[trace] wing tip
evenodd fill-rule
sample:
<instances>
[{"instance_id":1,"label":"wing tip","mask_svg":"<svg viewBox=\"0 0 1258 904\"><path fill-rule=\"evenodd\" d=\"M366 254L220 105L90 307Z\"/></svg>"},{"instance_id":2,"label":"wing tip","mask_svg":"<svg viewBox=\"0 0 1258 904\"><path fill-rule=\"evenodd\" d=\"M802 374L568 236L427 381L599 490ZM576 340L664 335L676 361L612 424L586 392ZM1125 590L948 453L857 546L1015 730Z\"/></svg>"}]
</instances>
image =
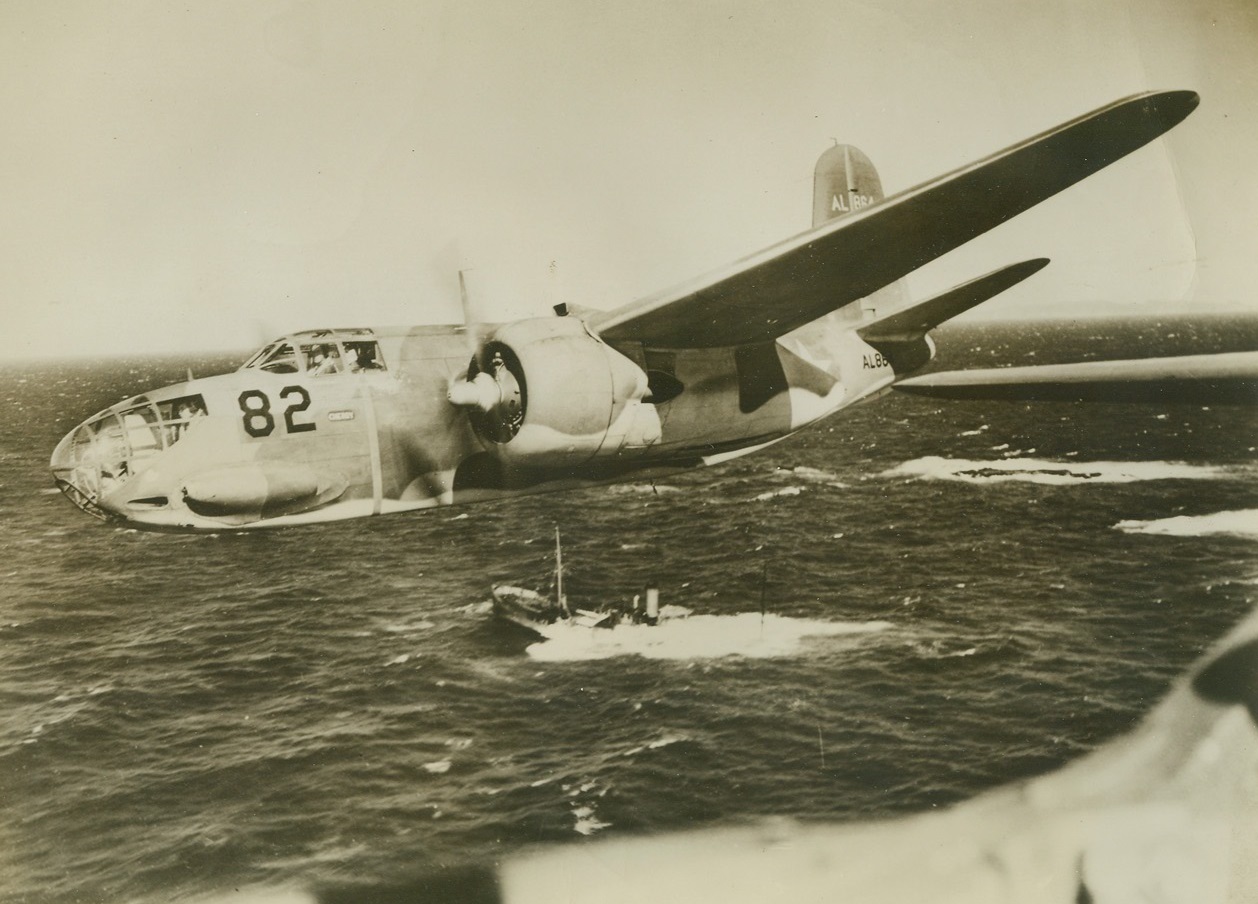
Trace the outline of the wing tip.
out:
<instances>
[{"instance_id":1,"label":"wing tip","mask_svg":"<svg viewBox=\"0 0 1258 904\"><path fill-rule=\"evenodd\" d=\"M1131 105L1142 107L1145 114L1151 119L1157 121L1163 131L1168 131L1186 118L1199 106L1201 99L1198 92L1188 89L1151 91L1133 95L1117 103L1121 106Z\"/></svg>"},{"instance_id":2,"label":"wing tip","mask_svg":"<svg viewBox=\"0 0 1258 904\"><path fill-rule=\"evenodd\" d=\"M1199 94L1195 91L1187 89L1181 89L1159 93L1158 98L1164 100L1164 121L1171 120L1167 125L1168 129L1184 119L1189 115L1199 106L1201 99Z\"/></svg>"}]
</instances>

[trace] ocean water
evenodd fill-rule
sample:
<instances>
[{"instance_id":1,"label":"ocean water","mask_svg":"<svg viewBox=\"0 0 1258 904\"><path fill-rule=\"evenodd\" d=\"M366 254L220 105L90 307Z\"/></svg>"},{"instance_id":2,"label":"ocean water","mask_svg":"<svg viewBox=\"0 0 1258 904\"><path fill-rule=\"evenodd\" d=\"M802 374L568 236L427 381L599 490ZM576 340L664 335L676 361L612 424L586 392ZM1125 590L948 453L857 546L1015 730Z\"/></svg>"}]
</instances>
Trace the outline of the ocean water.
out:
<instances>
[{"instance_id":1,"label":"ocean water","mask_svg":"<svg viewBox=\"0 0 1258 904\"><path fill-rule=\"evenodd\" d=\"M952 403L894 395L848 412L745 460L665 481L284 531L196 536L143 533L103 525L81 514L52 489L46 461L57 439L86 416L117 399L195 372L230 369L236 358L46 362L0 369L0 695L0 889L15 902L167 901L257 884L400 880L433 868L500 858L530 844L717 825L782 813L808 820L850 821L932 809L1055 767L1130 728L1186 666L1253 605L1258 586L1258 407ZM1255 321L1167 321L954 328L939 335L942 368L1258 348ZM547 581L554 525L563 531L569 595L589 605L626 599L649 583L692 617L660 627L537 640L488 617L489 585Z\"/></svg>"}]
</instances>

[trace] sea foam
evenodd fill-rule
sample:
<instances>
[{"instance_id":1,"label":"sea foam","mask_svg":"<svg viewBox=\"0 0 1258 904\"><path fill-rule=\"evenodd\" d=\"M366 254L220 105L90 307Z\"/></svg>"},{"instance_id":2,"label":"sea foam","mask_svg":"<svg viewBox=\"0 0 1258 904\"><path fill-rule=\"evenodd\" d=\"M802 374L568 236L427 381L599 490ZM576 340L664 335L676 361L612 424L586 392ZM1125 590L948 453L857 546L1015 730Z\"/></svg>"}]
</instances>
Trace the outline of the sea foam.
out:
<instances>
[{"instance_id":1,"label":"sea foam","mask_svg":"<svg viewBox=\"0 0 1258 904\"><path fill-rule=\"evenodd\" d=\"M912 477L931 480L948 480L972 483L996 483L1016 481L1050 485L1073 485L1085 483L1127 483L1143 481L1178 479L1216 479L1227 474L1227 469L1213 466L1160 461L1149 462L1077 461L1066 462L1026 458L983 460L952 459L935 456L927 456L905 462L882 473L882 477Z\"/></svg>"},{"instance_id":2,"label":"sea foam","mask_svg":"<svg viewBox=\"0 0 1258 904\"><path fill-rule=\"evenodd\" d=\"M1254 538L1258 538L1258 509L1246 509L1191 516L1179 516L1145 521L1127 520L1119 522L1115 527L1125 532L1188 537L1225 534Z\"/></svg>"}]
</instances>

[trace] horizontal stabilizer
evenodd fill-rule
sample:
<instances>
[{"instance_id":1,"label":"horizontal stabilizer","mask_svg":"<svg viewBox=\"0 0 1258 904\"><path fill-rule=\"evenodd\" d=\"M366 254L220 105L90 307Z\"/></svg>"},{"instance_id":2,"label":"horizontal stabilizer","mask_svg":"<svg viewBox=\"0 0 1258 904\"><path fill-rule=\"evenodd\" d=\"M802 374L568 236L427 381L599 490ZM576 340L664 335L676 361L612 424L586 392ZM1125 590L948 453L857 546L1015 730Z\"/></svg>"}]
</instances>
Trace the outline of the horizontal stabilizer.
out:
<instances>
[{"instance_id":1,"label":"horizontal stabilizer","mask_svg":"<svg viewBox=\"0 0 1258 904\"><path fill-rule=\"evenodd\" d=\"M1049 263L1048 258L1038 258L1005 267L925 300L881 317L858 328L857 333L868 343L909 341L920 338L935 327L1006 290L1037 272Z\"/></svg>"},{"instance_id":2,"label":"horizontal stabilizer","mask_svg":"<svg viewBox=\"0 0 1258 904\"><path fill-rule=\"evenodd\" d=\"M591 319L588 324L608 341L639 342L655 348L721 347L771 340L872 293L1059 192L1162 135L1192 112L1200 98L1189 90L1137 95L1114 103L953 172L801 234L683 286L648 297Z\"/></svg>"},{"instance_id":3,"label":"horizontal stabilizer","mask_svg":"<svg viewBox=\"0 0 1258 904\"><path fill-rule=\"evenodd\" d=\"M1186 356L943 372L911 378L895 384L897 390L927 396L955 399L1144 402L1178 402L1258 405L1258 351Z\"/></svg>"}]
</instances>

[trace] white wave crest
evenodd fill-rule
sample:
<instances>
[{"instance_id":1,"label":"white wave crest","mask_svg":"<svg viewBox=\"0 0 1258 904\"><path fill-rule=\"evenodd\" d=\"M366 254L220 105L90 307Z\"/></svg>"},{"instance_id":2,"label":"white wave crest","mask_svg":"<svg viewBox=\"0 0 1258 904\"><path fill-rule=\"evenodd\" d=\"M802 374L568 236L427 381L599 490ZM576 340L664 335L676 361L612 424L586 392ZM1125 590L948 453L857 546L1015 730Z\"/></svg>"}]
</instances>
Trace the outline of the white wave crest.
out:
<instances>
[{"instance_id":1,"label":"white wave crest","mask_svg":"<svg viewBox=\"0 0 1258 904\"><path fill-rule=\"evenodd\" d=\"M470 616L478 617L482 617L491 613L493 605L492 601L484 601L473 603L458 607L454 610Z\"/></svg>"},{"instance_id":2,"label":"white wave crest","mask_svg":"<svg viewBox=\"0 0 1258 904\"><path fill-rule=\"evenodd\" d=\"M796 496L802 494L806 489L801 486L790 486L779 489L765 492L759 494L755 497L755 501L767 501L776 498L783 497Z\"/></svg>"},{"instance_id":3,"label":"white wave crest","mask_svg":"<svg viewBox=\"0 0 1258 904\"><path fill-rule=\"evenodd\" d=\"M624 751L621 755L625 757L633 757L647 750L651 750L660 749L671 745L689 740L687 736L668 736L644 745L636 746L628 750Z\"/></svg>"},{"instance_id":4,"label":"white wave crest","mask_svg":"<svg viewBox=\"0 0 1258 904\"><path fill-rule=\"evenodd\" d=\"M670 485L648 484L618 484L607 487L607 495L660 495L680 493L682 488Z\"/></svg>"},{"instance_id":5,"label":"white wave crest","mask_svg":"<svg viewBox=\"0 0 1258 904\"><path fill-rule=\"evenodd\" d=\"M669 736L655 741L651 742L646 745L648 749L660 749L689 739L683 736Z\"/></svg>"},{"instance_id":6,"label":"white wave crest","mask_svg":"<svg viewBox=\"0 0 1258 904\"><path fill-rule=\"evenodd\" d=\"M412 622L392 623L386 623L381 626L381 630L387 633L400 634L416 633L422 631L428 630L436 626L434 622L426 619L420 619Z\"/></svg>"},{"instance_id":7,"label":"white wave crest","mask_svg":"<svg viewBox=\"0 0 1258 904\"><path fill-rule=\"evenodd\" d=\"M665 621L655 627L638 624L622 624L610 629L595 629L563 624L548 626L544 629L546 640L528 646L527 655L538 661L583 661L635 655L650 659L685 660L732 657L767 658L790 656L798 652L806 638L866 634L886 630L892 626L886 621L836 622L794 618L752 612L733 615L702 615Z\"/></svg>"},{"instance_id":8,"label":"white wave crest","mask_svg":"<svg viewBox=\"0 0 1258 904\"><path fill-rule=\"evenodd\" d=\"M595 808L591 805L575 806L572 811L575 820L574 831L582 835L589 836L604 828L610 827L611 823L601 821L597 816Z\"/></svg>"},{"instance_id":9,"label":"white wave crest","mask_svg":"<svg viewBox=\"0 0 1258 904\"><path fill-rule=\"evenodd\" d=\"M1125 532L1177 536L1199 536L1225 534L1253 538L1258 538L1258 509L1227 511L1195 516L1180 516L1146 521L1132 520L1121 521L1114 527Z\"/></svg>"},{"instance_id":10,"label":"white wave crest","mask_svg":"<svg viewBox=\"0 0 1258 904\"><path fill-rule=\"evenodd\" d=\"M928 456L905 462L883 473L882 477L915 477L923 479L949 480L973 483L996 483L1016 481L1050 485L1073 485L1085 483L1126 483L1155 480L1178 479L1216 479L1228 473L1225 468L1173 462L1066 462L1026 458L1014 458L982 461Z\"/></svg>"},{"instance_id":11,"label":"white wave crest","mask_svg":"<svg viewBox=\"0 0 1258 904\"><path fill-rule=\"evenodd\" d=\"M806 466L785 467L781 466L776 469L776 473L781 476L792 476L796 478L814 483L840 488L846 488L846 484L833 472L817 468Z\"/></svg>"}]
</instances>

